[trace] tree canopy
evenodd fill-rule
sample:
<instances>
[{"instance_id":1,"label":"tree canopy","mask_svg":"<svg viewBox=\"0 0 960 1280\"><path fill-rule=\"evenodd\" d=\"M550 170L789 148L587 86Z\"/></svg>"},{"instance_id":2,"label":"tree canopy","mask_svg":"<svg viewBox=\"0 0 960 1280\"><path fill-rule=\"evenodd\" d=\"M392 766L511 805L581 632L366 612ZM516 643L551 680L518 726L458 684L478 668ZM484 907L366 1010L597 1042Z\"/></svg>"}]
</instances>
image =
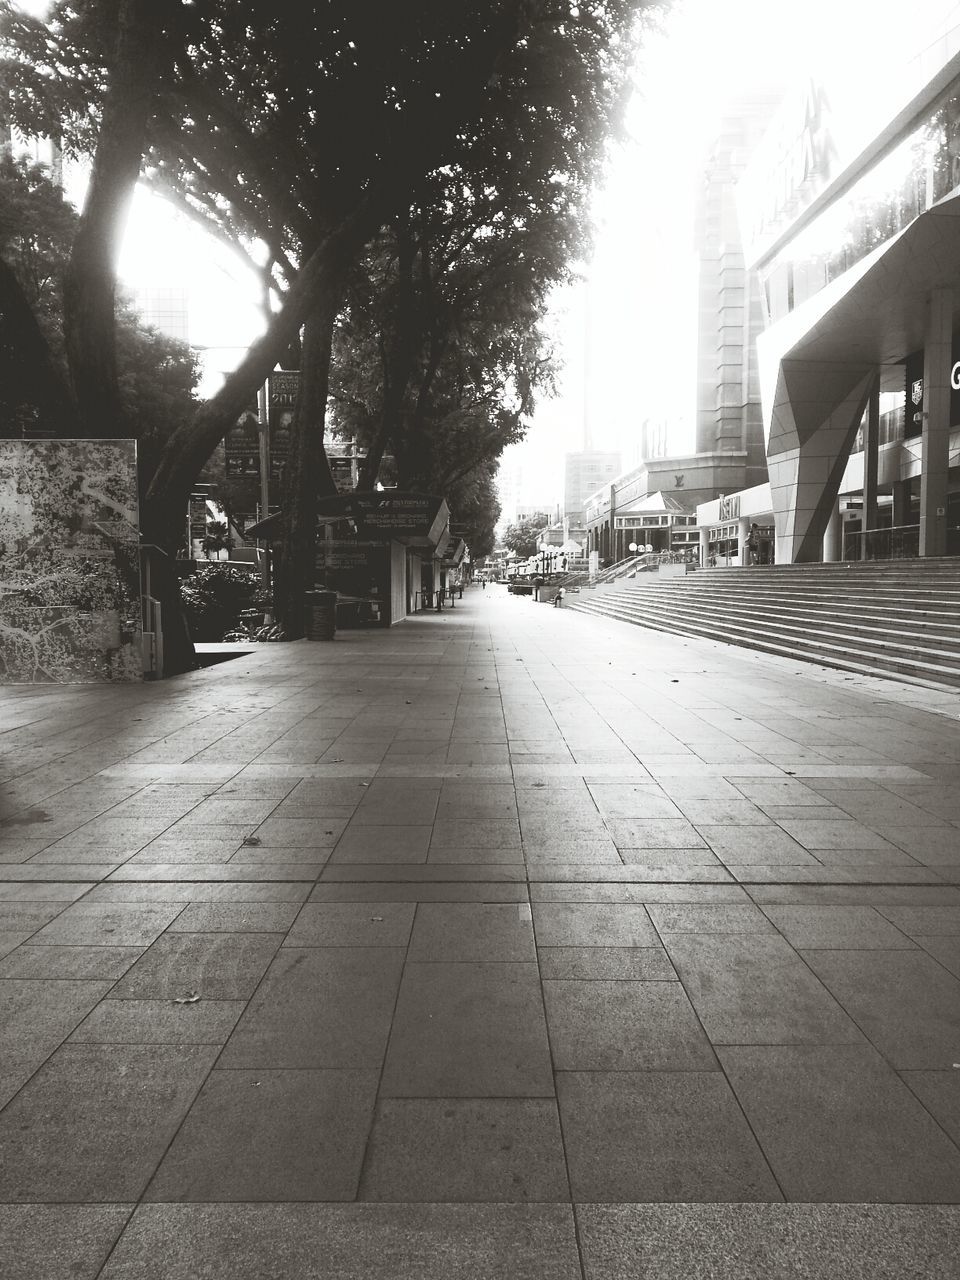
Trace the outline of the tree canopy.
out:
<instances>
[{"instance_id":1,"label":"tree canopy","mask_svg":"<svg viewBox=\"0 0 960 1280\"><path fill-rule=\"evenodd\" d=\"M533 280L562 270L558 248L572 251L586 193L595 180L627 86L633 34L644 0L410 0L316 0L279 11L273 0L61 0L41 23L0 0L0 67L9 119L27 132L55 134L92 162L88 196L72 242L63 288L65 369L40 327L8 324L10 340L49 362L50 377L34 380L35 411L62 434L131 435L118 370L116 262L132 188L140 176L258 263L271 314L266 330L217 393L173 429L146 482L143 515L148 536L161 541L177 528L190 486L222 437L302 329L303 379L284 491L288 607L295 626L298 596L310 580L316 497L332 484L321 442L336 321L344 312L349 281L367 246L413 217L420 235L419 268L458 235L473 263L475 296L456 322L445 360L429 378L430 413L409 413L414 388L423 392L433 330L420 329L412 362L393 335L393 359L411 367L390 435L398 465L419 479L428 469L451 486L469 478L452 460L471 448L481 469L520 428L524 404L548 381L535 328L540 301ZM430 288L444 315L469 298L470 270L466 258L453 277L431 271ZM501 272L500 315L512 286L519 305L502 330L493 331L497 299L482 297L480 275ZM0 303L6 316L34 312L16 280L2 279ZM523 252L498 260L495 249L515 237L527 241ZM372 259L371 280L386 283L391 275ZM554 246L546 229L551 216L563 230Z\"/></svg>"}]
</instances>

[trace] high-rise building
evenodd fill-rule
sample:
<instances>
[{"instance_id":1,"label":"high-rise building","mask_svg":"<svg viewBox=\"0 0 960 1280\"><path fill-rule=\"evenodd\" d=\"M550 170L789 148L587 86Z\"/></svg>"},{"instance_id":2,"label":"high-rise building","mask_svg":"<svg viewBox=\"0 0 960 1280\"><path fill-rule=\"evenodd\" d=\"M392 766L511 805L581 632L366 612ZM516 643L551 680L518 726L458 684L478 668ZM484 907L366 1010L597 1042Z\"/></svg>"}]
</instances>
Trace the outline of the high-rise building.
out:
<instances>
[{"instance_id":1,"label":"high-rise building","mask_svg":"<svg viewBox=\"0 0 960 1280\"><path fill-rule=\"evenodd\" d=\"M735 199L736 184L778 104L779 95L760 93L732 104L724 114L705 163L695 222L695 244L699 260L696 437L696 453L745 453L743 486L755 485L767 479L755 341L763 326L759 283L747 273Z\"/></svg>"},{"instance_id":2,"label":"high-rise building","mask_svg":"<svg viewBox=\"0 0 960 1280\"><path fill-rule=\"evenodd\" d=\"M585 500L605 484L614 480L621 470L621 456L619 452L583 451L565 454L563 517L572 524L579 526L583 520Z\"/></svg>"}]
</instances>

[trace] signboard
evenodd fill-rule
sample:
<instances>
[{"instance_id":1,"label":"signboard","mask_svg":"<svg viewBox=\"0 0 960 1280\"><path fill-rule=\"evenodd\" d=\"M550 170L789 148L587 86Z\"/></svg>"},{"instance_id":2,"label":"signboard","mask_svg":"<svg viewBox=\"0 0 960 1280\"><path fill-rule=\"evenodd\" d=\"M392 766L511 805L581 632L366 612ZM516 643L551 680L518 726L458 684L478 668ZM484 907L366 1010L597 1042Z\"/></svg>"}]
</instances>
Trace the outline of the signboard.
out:
<instances>
[{"instance_id":1,"label":"signboard","mask_svg":"<svg viewBox=\"0 0 960 1280\"><path fill-rule=\"evenodd\" d=\"M719 518L721 522L739 519L740 513L740 494L721 496L719 500Z\"/></svg>"},{"instance_id":2,"label":"signboard","mask_svg":"<svg viewBox=\"0 0 960 1280\"><path fill-rule=\"evenodd\" d=\"M382 542L393 539L426 545L436 545L448 522L449 512L444 499L431 495L394 490L349 493L321 499L318 505L318 519L328 522L348 518L356 522L358 534L361 538L379 535Z\"/></svg>"},{"instance_id":3,"label":"signboard","mask_svg":"<svg viewBox=\"0 0 960 1280\"><path fill-rule=\"evenodd\" d=\"M268 384L269 460L271 479L279 479L289 457L291 428L300 386L300 372L275 372L270 374Z\"/></svg>"},{"instance_id":4,"label":"signboard","mask_svg":"<svg viewBox=\"0 0 960 1280\"><path fill-rule=\"evenodd\" d=\"M259 414L255 402L241 416L225 437L225 471L227 476L249 476L258 477L260 472L259 440L260 434Z\"/></svg>"},{"instance_id":5,"label":"signboard","mask_svg":"<svg viewBox=\"0 0 960 1280\"><path fill-rule=\"evenodd\" d=\"M905 362L905 390L906 394L905 405L904 434L906 439L922 435L924 355L923 350L909 354Z\"/></svg>"}]
</instances>

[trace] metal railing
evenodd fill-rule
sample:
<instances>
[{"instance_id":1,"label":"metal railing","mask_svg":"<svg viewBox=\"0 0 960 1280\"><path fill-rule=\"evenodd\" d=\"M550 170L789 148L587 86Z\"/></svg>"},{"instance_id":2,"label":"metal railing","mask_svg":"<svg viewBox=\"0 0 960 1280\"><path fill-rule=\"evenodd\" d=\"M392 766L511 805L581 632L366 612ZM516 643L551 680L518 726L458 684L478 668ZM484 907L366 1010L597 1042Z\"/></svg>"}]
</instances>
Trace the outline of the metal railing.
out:
<instances>
[{"instance_id":1,"label":"metal railing","mask_svg":"<svg viewBox=\"0 0 960 1280\"><path fill-rule=\"evenodd\" d=\"M891 560L919 557L919 525L907 525L865 530L844 534L843 561L872 560Z\"/></svg>"}]
</instances>

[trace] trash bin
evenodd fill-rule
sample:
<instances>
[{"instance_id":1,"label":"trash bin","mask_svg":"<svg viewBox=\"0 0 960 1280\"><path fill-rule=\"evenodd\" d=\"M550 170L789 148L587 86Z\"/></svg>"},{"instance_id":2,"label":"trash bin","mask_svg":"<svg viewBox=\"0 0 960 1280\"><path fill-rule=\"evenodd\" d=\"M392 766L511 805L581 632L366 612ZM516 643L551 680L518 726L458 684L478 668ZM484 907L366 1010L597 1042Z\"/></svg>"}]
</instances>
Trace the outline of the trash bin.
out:
<instances>
[{"instance_id":1,"label":"trash bin","mask_svg":"<svg viewBox=\"0 0 960 1280\"><path fill-rule=\"evenodd\" d=\"M336 613L337 591L316 590L305 593L305 607L306 639L313 641L329 641L334 639L336 628Z\"/></svg>"}]
</instances>

